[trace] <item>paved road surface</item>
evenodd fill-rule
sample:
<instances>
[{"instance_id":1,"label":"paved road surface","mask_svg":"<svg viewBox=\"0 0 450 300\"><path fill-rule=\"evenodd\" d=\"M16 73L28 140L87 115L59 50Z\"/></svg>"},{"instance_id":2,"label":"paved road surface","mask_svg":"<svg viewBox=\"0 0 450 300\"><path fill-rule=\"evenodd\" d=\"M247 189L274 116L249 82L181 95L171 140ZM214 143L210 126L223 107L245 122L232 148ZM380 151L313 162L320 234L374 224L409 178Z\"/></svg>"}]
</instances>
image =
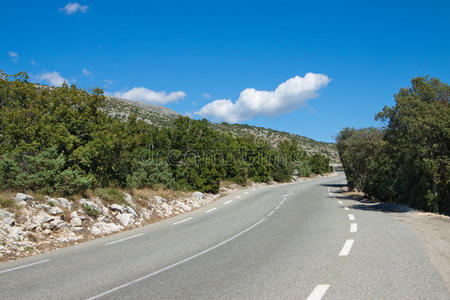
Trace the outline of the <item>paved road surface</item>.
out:
<instances>
[{"instance_id":1,"label":"paved road surface","mask_svg":"<svg viewBox=\"0 0 450 300\"><path fill-rule=\"evenodd\" d=\"M436 271L429 261L417 236L408 226L381 212L356 209L354 201L344 199L334 192L346 181L343 175L303 183L288 184L238 191L195 211L148 226L28 258L0 264L0 299L85 299L89 298L140 299L204 299L208 298L285 299L387 299L450 299L449 294Z\"/></svg>"}]
</instances>

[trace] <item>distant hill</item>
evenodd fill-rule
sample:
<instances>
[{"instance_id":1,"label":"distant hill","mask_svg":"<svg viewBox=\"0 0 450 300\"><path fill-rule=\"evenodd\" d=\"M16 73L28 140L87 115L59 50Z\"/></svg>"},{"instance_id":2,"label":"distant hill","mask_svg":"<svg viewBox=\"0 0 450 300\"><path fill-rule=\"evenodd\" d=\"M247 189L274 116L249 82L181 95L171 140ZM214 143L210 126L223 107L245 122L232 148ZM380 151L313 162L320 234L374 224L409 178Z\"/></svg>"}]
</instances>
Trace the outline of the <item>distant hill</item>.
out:
<instances>
[{"instance_id":1,"label":"distant hill","mask_svg":"<svg viewBox=\"0 0 450 300\"><path fill-rule=\"evenodd\" d=\"M215 123L209 122L211 127L222 132L228 132L236 136L252 135L259 139L264 139L275 145L284 139L296 140L303 149L308 153L320 153L328 156L333 164L339 163L339 157L337 151L336 145L332 143L319 142L309 138L295 134L275 130L271 129L243 124ZM105 112L114 117L120 119L127 119L130 114L136 114L141 119L149 123L159 127L168 127L172 126L174 121L180 114L168 108L156 105L139 102L113 97L106 97Z\"/></svg>"}]
</instances>

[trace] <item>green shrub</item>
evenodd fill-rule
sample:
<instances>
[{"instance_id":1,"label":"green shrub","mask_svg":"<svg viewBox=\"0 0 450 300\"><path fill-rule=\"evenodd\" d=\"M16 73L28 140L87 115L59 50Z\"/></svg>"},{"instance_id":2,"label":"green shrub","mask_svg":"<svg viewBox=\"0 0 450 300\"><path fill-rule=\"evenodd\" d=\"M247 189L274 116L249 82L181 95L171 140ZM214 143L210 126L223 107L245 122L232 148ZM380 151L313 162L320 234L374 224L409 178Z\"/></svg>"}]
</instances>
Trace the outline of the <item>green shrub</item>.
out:
<instances>
[{"instance_id":1,"label":"green shrub","mask_svg":"<svg viewBox=\"0 0 450 300\"><path fill-rule=\"evenodd\" d=\"M0 189L16 188L16 178L19 173L20 175L20 168L15 156L15 153L7 153L1 157L0 162Z\"/></svg>"},{"instance_id":2,"label":"green shrub","mask_svg":"<svg viewBox=\"0 0 450 300\"><path fill-rule=\"evenodd\" d=\"M158 184L159 186L164 185L165 187L169 187L173 185L173 177L167 162L163 161L149 160L143 161L135 161L133 164L133 169L131 174L127 176L127 187L132 188L139 188L150 187L154 188Z\"/></svg>"},{"instance_id":3,"label":"green shrub","mask_svg":"<svg viewBox=\"0 0 450 300\"><path fill-rule=\"evenodd\" d=\"M88 204L85 203L81 205L85 211L87 215L93 218L97 218L99 214L99 211L98 211L93 207Z\"/></svg>"},{"instance_id":4,"label":"green shrub","mask_svg":"<svg viewBox=\"0 0 450 300\"><path fill-rule=\"evenodd\" d=\"M57 183L55 185L55 190L59 193L65 195L70 195L78 193L82 193L90 188L92 184L93 180L93 176L91 175L86 176L82 175L81 171L74 169L66 169L58 175Z\"/></svg>"}]
</instances>

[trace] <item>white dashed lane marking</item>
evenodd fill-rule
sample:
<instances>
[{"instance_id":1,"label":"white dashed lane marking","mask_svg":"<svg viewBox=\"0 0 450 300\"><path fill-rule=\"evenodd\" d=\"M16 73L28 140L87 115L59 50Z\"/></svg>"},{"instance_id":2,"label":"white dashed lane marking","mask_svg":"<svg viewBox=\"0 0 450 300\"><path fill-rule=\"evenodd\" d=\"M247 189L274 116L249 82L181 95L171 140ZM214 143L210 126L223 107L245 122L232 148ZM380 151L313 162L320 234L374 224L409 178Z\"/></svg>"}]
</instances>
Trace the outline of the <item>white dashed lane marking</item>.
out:
<instances>
[{"instance_id":1,"label":"white dashed lane marking","mask_svg":"<svg viewBox=\"0 0 450 300\"><path fill-rule=\"evenodd\" d=\"M230 204L233 200L228 200L230 201L227 201L223 204L227 205Z\"/></svg>"},{"instance_id":2,"label":"white dashed lane marking","mask_svg":"<svg viewBox=\"0 0 450 300\"><path fill-rule=\"evenodd\" d=\"M115 244L128 240L138 237L143 235L145 233L139 233L141 234L137 234L129 237L114 241L106 243L106 245L111 245Z\"/></svg>"},{"instance_id":3,"label":"white dashed lane marking","mask_svg":"<svg viewBox=\"0 0 450 300\"><path fill-rule=\"evenodd\" d=\"M191 217L184 219L180 221L174 223L171 225L175 225L183 223L189 221L193 219L194 218Z\"/></svg>"},{"instance_id":4,"label":"white dashed lane marking","mask_svg":"<svg viewBox=\"0 0 450 300\"><path fill-rule=\"evenodd\" d=\"M357 232L357 223L351 223L350 230L351 233L353 233Z\"/></svg>"},{"instance_id":5,"label":"white dashed lane marking","mask_svg":"<svg viewBox=\"0 0 450 300\"><path fill-rule=\"evenodd\" d=\"M236 200L237 199L241 198L241 195L236 196Z\"/></svg>"},{"instance_id":6,"label":"white dashed lane marking","mask_svg":"<svg viewBox=\"0 0 450 300\"><path fill-rule=\"evenodd\" d=\"M29 267L40 264L45 263L51 261L49 260L42 260L37 262L24 265L8 269L0 271L0 275L1 274L17 270Z\"/></svg>"},{"instance_id":7,"label":"white dashed lane marking","mask_svg":"<svg viewBox=\"0 0 450 300\"><path fill-rule=\"evenodd\" d=\"M339 256L347 256L349 254L354 242L353 238L348 240L347 239L339 254Z\"/></svg>"},{"instance_id":8,"label":"white dashed lane marking","mask_svg":"<svg viewBox=\"0 0 450 300\"><path fill-rule=\"evenodd\" d=\"M206 213L212 212L213 211L217 209L218 208L214 207L213 208L206 210Z\"/></svg>"},{"instance_id":9,"label":"white dashed lane marking","mask_svg":"<svg viewBox=\"0 0 450 300\"><path fill-rule=\"evenodd\" d=\"M355 219L354 215L352 214L348 214L348 217L350 221L354 221Z\"/></svg>"},{"instance_id":10,"label":"white dashed lane marking","mask_svg":"<svg viewBox=\"0 0 450 300\"><path fill-rule=\"evenodd\" d=\"M325 294L330 286L331 285L325 284L320 284L322 285L317 285L308 297L307 300L318 300L322 299Z\"/></svg>"}]
</instances>

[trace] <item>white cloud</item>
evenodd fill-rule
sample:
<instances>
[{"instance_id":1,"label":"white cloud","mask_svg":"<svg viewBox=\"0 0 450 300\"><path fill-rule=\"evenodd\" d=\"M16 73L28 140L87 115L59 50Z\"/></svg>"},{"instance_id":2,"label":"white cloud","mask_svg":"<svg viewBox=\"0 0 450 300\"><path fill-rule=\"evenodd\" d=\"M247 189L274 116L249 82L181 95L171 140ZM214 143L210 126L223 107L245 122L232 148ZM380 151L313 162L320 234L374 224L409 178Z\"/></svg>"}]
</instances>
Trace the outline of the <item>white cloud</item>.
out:
<instances>
[{"instance_id":1,"label":"white cloud","mask_svg":"<svg viewBox=\"0 0 450 300\"><path fill-rule=\"evenodd\" d=\"M83 67L82 72L85 76L89 76L92 72L84 68Z\"/></svg>"},{"instance_id":2,"label":"white cloud","mask_svg":"<svg viewBox=\"0 0 450 300\"><path fill-rule=\"evenodd\" d=\"M182 91L171 92L168 94L164 91L159 92L153 91L143 87L135 87L125 92L116 92L112 94L115 98L116 97L127 99L135 101L145 102L155 104L159 104L163 105L168 103L177 101L182 98L186 97L186 93Z\"/></svg>"},{"instance_id":3,"label":"white cloud","mask_svg":"<svg viewBox=\"0 0 450 300\"><path fill-rule=\"evenodd\" d=\"M109 85L110 85L114 82L112 80L104 79L104 82Z\"/></svg>"},{"instance_id":4,"label":"white cloud","mask_svg":"<svg viewBox=\"0 0 450 300\"><path fill-rule=\"evenodd\" d=\"M60 11L64 11L68 16L77 12L86 13L89 7L88 5L82 5L76 2L72 3L73 2L68 2L64 7L59 9Z\"/></svg>"},{"instance_id":5,"label":"white cloud","mask_svg":"<svg viewBox=\"0 0 450 300\"><path fill-rule=\"evenodd\" d=\"M318 96L318 90L323 87L327 86L330 81L327 75L312 73L307 73L304 77L296 76L282 83L273 91L260 91L253 88L247 88L241 92L238 100L234 103L228 99L219 99L211 102L201 108L196 114L198 115L207 116L233 123L239 122L252 119L258 116L272 116L279 115L290 112L298 108L304 104L309 100Z\"/></svg>"},{"instance_id":6,"label":"white cloud","mask_svg":"<svg viewBox=\"0 0 450 300\"><path fill-rule=\"evenodd\" d=\"M42 73L44 74L38 75L38 80L45 81L49 83L50 85L55 86L61 86L64 82L68 82L66 79L61 76L58 72L54 71L55 72Z\"/></svg>"},{"instance_id":7,"label":"white cloud","mask_svg":"<svg viewBox=\"0 0 450 300\"><path fill-rule=\"evenodd\" d=\"M17 52L11 51L9 51L8 54L13 62L16 62L19 56Z\"/></svg>"},{"instance_id":8,"label":"white cloud","mask_svg":"<svg viewBox=\"0 0 450 300\"><path fill-rule=\"evenodd\" d=\"M204 93L203 96L204 98L209 99L212 97L211 94L207 93Z\"/></svg>"}]
</instances>

